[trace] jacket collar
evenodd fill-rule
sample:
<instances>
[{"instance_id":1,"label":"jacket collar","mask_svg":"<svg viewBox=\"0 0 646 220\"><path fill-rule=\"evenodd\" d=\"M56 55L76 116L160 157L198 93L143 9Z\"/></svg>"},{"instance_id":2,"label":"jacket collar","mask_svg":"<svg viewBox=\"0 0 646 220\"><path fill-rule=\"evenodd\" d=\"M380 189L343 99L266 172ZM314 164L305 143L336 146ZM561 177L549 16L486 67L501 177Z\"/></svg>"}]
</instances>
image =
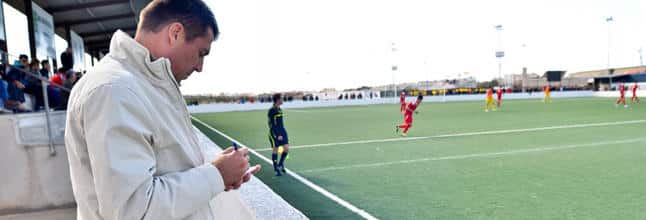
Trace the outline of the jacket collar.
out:
<instances>
[{"instance_id":1,"label":"jacket collar","mask_svg":"<svg viewBox=\"0 0 646 220\"><path fill-rule=\"evenodd\" d=\"M153 61L151 58L150 51L127 34L121 30L117 30L111 39L110 48L110 55L118 59L123 60L131 64L153 82L158 85L165 85L171 82L178 90L179 84L172 73L170 60L164 57L159 58Z\"/></svg>"}]
</instances>

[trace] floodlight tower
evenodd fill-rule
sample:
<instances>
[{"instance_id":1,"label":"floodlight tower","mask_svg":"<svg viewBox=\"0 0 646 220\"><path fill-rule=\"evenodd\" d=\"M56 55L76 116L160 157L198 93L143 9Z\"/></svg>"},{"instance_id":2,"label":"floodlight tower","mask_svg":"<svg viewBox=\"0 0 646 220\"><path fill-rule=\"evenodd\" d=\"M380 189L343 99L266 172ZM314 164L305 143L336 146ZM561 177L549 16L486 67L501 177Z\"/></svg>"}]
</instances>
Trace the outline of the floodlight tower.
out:
<instances>
[{"instance_id":1,"label":"floodlight tower","mask_svg":"<svg viewBox=\"0 0 646 220\"><path fill-rule=\"evenodd\" d=\"M396 54L397 50L396 46L394 42L391 43L392 61L391 71L392 76L393 90L393 97L397 97L397 87L395 79L395 75L398 68L397 64L396 63Z\"/></svg>"},{"instance_id":2,"label":"floodlight tower","mask_svg":"<svg viewBox=\"0 0 646 220\"><path fill-rule=\"evenodd\" d=\"M610 59L611 51L611 25L613 21L614 23L614 18L611 16L604 19L606 20L608 33L607 34L607 47L608 45L607 54L607 67L609 79L609 90L612 90L612 72L610 67L610 63L611 57Z\"/></svg>"},{"instance_id":3,"label":"floodlight tower","mask_svg":"<svg viewBox=\"0 0 646 220\"><path fill-rule=\"evenodd\" d=\"M638 49L638 51L640 59L640 68L643 73L644 69L643 59L642 52L642 48Z\"/></svg>"},{"instance_id":4,"label":"floodlight tower","mask_svg":"<svg viewBox=\"0 0 646 220\"><path fill-rule=\"evenodd\" d=\"M496 25L495 28L498 34L498 47L495 55L498 60L498 75L499 79L504 81L502 75L502 59L504 56L504 54L502 42L502 33L503 27L500 23L499 25Z\"/></svg>"}]
</instances>

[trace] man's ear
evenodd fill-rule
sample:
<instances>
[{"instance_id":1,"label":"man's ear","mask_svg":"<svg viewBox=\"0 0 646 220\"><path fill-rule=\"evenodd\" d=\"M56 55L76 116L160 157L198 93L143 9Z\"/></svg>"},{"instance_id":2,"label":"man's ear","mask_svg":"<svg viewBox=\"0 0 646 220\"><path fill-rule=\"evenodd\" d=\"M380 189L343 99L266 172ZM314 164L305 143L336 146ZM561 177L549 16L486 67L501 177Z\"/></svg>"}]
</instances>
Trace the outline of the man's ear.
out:
<instances>
[{"instance_id":1,"label":"man's ear","mask_svg":"<svg viewBox=\"0 0 646 220\"><path fill-rule=\"evenodd\" d=\"M169 24L168 33L168 37L170 46L173 47L177 46L178 44L184 40L184 27L181 23L177 22L172 22L174 23Z\"/></svg>"}]
</instances>

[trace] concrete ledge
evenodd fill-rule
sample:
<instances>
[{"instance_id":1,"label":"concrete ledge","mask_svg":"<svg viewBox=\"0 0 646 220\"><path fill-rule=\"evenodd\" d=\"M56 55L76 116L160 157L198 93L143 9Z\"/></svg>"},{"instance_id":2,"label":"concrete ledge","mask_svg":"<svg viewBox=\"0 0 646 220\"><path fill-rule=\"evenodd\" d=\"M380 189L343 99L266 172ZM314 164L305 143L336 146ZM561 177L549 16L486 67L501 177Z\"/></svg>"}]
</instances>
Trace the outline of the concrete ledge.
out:
<instances>
[{"instance_id":1,"label":"concrete ledge","mask_svg":"<svg viewBox=\"0 0 646 220\"><path fill-rule=\"evenodd\" d=\"M43 211L39 211L26 213L15 214L0 216L0 220L41 220L45 219L50 220L67 220L76 219L76 208L65 208L61 209L52 209Z\"/></svg>"}]
</instances>

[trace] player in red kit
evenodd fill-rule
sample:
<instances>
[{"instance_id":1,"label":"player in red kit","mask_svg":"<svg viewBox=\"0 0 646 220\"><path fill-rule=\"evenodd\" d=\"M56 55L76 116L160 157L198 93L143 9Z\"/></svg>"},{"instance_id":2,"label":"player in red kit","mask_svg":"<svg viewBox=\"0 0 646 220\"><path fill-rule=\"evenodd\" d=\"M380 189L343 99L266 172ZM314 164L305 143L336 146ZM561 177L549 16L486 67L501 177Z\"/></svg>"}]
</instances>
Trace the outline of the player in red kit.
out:
<instances>
[{"instance_id":1,"label":"player in red kit","mask_svg":"<svg viewBox=\"0 0 646 220\"><path fill-rule=\"evenodd\" d=\"M501 102L503 91L502 87L498 87L497 92L496 90L497 100L497 107L500 107L501 103Z\"/></svg>"},{"instance_id":2,"label":"player in red kit","mask_svg":"<svg viewBox=\"0 0 646 220\"><path fill-rule=\"evenodd\" d=\"M632 87L632 91L631 104L639 103L640 101L640 100L636 93L638 88L639 88L639 86L637 82L635 82Z\"/></svg>"},{"instance_id":3,"label":"player in red kit","mask_svg":"<svg viewBox=\"0 0 646 220\"><path fill-rule=\"evenodd\" d=\"M624 83L621 83L619 86L620 97L618 99L616 103L616 107L618 107L619 104L623 104L626 109L628 107L626 103L625 96L625 87Z\"/></svg>"},{"instance_id":4,"label":"player in red kit","mask_svg":"<svg viewBox=\"0 0 646 220\"><path fill-rule=\"evenodd\" d=\"M403 113L404 113L406 107L405 98L406 94L405 92L401 92L400 97L400 112Z\"/></svg>"},{"instance_id":5,"label":"player in red kit","mask_svg":"<svg viewBox=\"0 0 646 220\"><path fill-rule=\"evenodd\" d=\"M404 114L404 123L399 125L395 125L396 131L398 133L400 128L403 129L401 136L406 136L408 131L412 126L413 120L413 113L418 113L416 110L419 105L421 104L423 97L422 95L419 95L416 100L415 102L410 102L406 107Z\"/></svg>"}]
</instances>

